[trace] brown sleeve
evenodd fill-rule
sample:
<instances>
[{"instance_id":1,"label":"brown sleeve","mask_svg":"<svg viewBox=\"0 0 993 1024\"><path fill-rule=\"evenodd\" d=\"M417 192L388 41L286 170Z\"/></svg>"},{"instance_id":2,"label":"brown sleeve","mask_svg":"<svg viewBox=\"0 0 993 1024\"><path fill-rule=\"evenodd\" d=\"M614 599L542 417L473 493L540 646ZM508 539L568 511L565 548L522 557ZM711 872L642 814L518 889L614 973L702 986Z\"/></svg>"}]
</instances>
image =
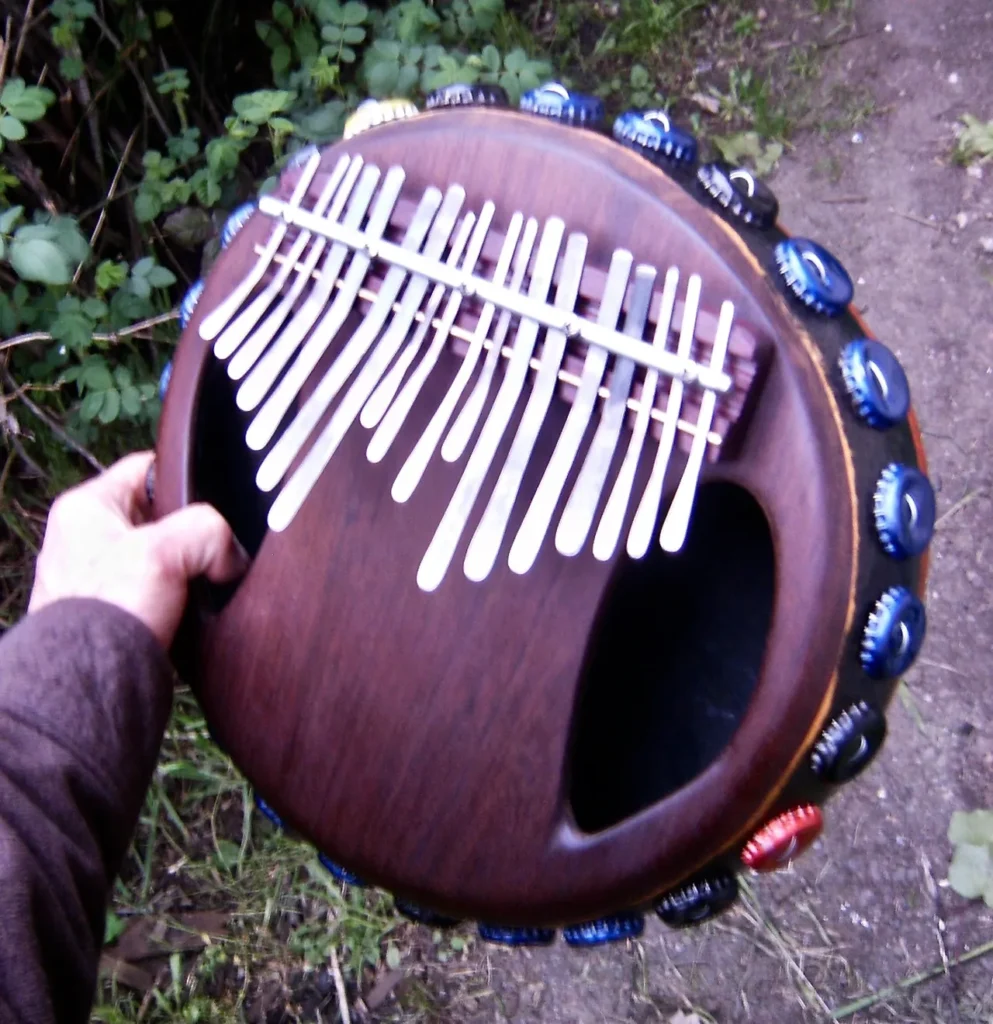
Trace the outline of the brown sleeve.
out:
<instances>
[{"instance_id":1,"label":"brown sleeve","mask_svg":"<svg viewBox=\"0 0 993 1024\"><path fill-rule=\"evenodd\" d=\"M0 640L0 1019L34 1023L87 1021L93 1000L109 890L135 828L171 706L173 675L168 658L151 631L128 613L94 600L63 601L28 616Z\"/></svg>"}]
</instances>

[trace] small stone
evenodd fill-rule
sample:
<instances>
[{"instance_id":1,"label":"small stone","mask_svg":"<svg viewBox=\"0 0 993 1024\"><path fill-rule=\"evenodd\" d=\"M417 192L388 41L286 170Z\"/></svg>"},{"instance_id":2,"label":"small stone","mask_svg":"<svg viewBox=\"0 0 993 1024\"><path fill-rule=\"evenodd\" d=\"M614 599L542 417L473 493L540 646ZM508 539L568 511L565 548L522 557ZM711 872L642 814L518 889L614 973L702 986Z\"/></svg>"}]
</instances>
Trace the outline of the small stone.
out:
<instances>
[{"instance_id":1,"label":"small stone","mask_svg":"<svg viewBox=\"0 0 993 1024\"><path fill-rule=\"evenodd\" d=\"M893 29L893 28L892 24L888 23L887 23L884 28L884 32L888 33L892 33Z\"/></svg>"},{"instance_id":2,"label":"small stone","mask_svg":"<svg viewBox=\"0 0 993 1024\"><path fill-rule=\"evenodd\" d=\"M949 76L948 79L949 84L954 85L959 84L959 75L953 71Z\"/></svg>"},{"instance_id":3,"label":"small stone","mask_svg":"<svg viewBox=\"0 0 993 1024\"><path fill-rule=\"evenodd\" d=\"M970 165L967 169L968 176L980 180L983 178L983 169L978 163Z\"/></svg>"},{"instance_id":4,"label":"small stone","mask_svg":"<svg viewBox=\"0 0 993 1024\"><path fill-rule=\"evenodd\" d=\"M984 236L979 243L980 247L985 254L993 254L993 236Z\"/></svg>"},{"instance_id":5,"label":"small stone","mask_svg":"<svg viewBox=\"0 0 993 1024\"><path fill-rule=\"evenodd\" d=\"M864 277L860 276L857 280L857 284L860 286L864 286L866 284L866 280Z\"/></svg>"},{"instance_id":6,"label":"small stone","mask_svg":"<svg viewBox=\"0 0 993 1024\"><path fill-rule=\"evenodd\" d=\"M887 792L885 788L880 788L877 792L877 797L881 800L886 800Z\"/></svg>"},{"instance_id":7,"label":"small stone","mask_svg":"<svg viewBox=\"0 0 993 1024\"><path fill-rule=\"evenodd\" d=\"M863 133L857 132L853 134L851 141L853 145L859 145L864 142L864 138Z\"/></svg>"},{"instance_id":8,"label":"small stone","mask_svg":"<svg viewBox=\"0 0 993 1024\"><path fill-rule=\"evenodd\" d=\"M966 227L970 220L969 214L964 212L959 212L955 217L955 222L960 230Z\"/></svg>"}]
</instances>

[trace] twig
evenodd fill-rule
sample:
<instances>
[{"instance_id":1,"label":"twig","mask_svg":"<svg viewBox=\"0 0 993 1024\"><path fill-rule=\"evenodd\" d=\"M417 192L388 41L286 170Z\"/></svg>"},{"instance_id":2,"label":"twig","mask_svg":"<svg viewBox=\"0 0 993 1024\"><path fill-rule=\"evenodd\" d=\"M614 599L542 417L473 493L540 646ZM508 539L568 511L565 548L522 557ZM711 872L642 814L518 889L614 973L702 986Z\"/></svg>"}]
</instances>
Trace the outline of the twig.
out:
<instances>
[{"instance_id":1,"label":"twig","mask_svg":"<svg viewBox=\"0 0 993 1024\"><path fill-rule=\"evenodd\" d=\"M940 233L944 230L941 225L927 220L914 214L901 211L891 207L890 212L902 218L932 229Z\"/></svg>"},{"instance_id":2,"label":"twig","mask_svg":"<svg viewBox=\"0 0 993 1024\"><path fill-rule=\"evenodd\" d=\"M106 220L107 210L107 205L112 201L130 153L138 134L138 129L136 128L128 141L119 163L107 194L107 201L102 208L97 222L90 238L90 249L93 250L98 237ZM73 279L73 285L77 284L85 263L80 262Z\"/></svg>"},{"instance_id":3,"label":"twig","mask_svg":"<svg viewBox=\"0 0 993 1024\"><path fill-rule=\"evenodd\" d=\"M977 498L986 495L987 491L986 487L980 487L968 493L956 502L936 520L934 529L936 530L947 520L953 515Z\"/></svg>"},{"instance_id":4,"label":"twig","mask_svg":"<svg viewBox=\"0 0 993 1024\"><path fill-rule=\"evenodd\" d=\"M23 49L28 29L31 21L36 0L29 0L24 14L20 33L12 67L12 73L16 74L22 54Z\"/></svg>"},{"instance_id":5,"label":"twig","mask_svg":"<svg viewBox=\"0 0 993 1024\"><path fill-rule=\"evenodd\" d=\"M832 1011L829 1019L836 1021L847 1019L888 999L902 990L910 989L945 972L946 966L940 963L934 966L902 980L893 985L861 997ZM993 941L990 941L956 958L948 960L947 968L951 969L993 952Z\"/></svg>"},{"instance_id":6,"label":"twig","mask_svg":"<svg viewBox=\"0 0 993 1024\"><path fill-rule=\"evenodd\" d=\"M952 1002L953 1017L955 1024L960 1024L960 1017L957 992L949 968L949 962L943 934L945 929L945 922L941 915L940 896L932 872L930 862L926 854L922 850L920 858L925 880L925 887L932 902L935 919L935 933L946 980Z\"/></svg>"},{"instance_id":7,"label":"twig","mask_svg":"<svg viewBox=\"0 0 993 1024\"><path fill-rule=\"evenodd\" d=\"M8 370L4 369L3 374L5 381L15 392L18 399L65 444L79 455L93 468L98 472L102 472L106 467L87 449L72 438L68 434L61 425L46 413L21 390L19 390L16 382Z\"/></svg>"},{"instance_id":8,"label":"twig","mask_svg":"<svg viewBox=\"0 0 993 1024\"><path fill-rule=\"evenodd\" d=\"M968 678L969 674L945 663L939 662L924 658L919 658L917 664L949 672L949 673L963 677Z\"/></svg>"},{"instance_id":9,"label":"twig","mask_svg":"<svg viewBox=\"0 0 993 1024\"><path fill-rule=\"evenodd\" d=\"M848 197L828 198L823 198L819 201L824 204L832 205L849 204L857 204L869 202L869 196L846 196Z\"/></svg>"},{"instance_id":10,"label":"twig","mask_svg":"<svg viewBox=\"0 0 993 1024\"><path fill-rule=\"evenodd\" d=\"M2 87L6 77L7 63L10 46L12 19L9 15L6 20L5 33L5 37L3 43L3 52L0 58L0 87Z\"/></svg>"},{"instance_id":11,"label":"twig","mask_svg":"<svg viewBox=\"0 0 993 1024\"><path fill-rule=\"evenodd\" d=\"M178 319L179 313L174 310L134 324L111 333L93 333L92 339L99 342L114 344L124 338L131 337L144 331ZM0 343L0 352L26 343L54 341L53 335L46 332L32 332L13 337Z\"/></svg>"},{"instance_id":12,"label":"twig","mask_svg":"<svg viewBox=\"0 0 993 1024\"><path fill-rule=\"evenodd\" d=\"M342 1024L352 1024L344 981L336 951L332 946L330 953L331 967L336 989L338 1006Z\"/></svg>"}]
</instances>

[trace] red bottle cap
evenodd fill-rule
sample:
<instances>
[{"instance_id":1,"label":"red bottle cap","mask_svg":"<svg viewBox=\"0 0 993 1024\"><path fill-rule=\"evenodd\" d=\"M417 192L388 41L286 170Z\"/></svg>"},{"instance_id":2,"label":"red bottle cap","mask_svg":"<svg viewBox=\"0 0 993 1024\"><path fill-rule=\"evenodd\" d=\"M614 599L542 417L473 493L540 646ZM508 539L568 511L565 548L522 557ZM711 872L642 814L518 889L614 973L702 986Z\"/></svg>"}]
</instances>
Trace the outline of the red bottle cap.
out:
<instances>
[{"instance_id":1,"label":"red bottle cap","mask_svg":"<svg viewBox=\"0 0 993 1024\"><path fill-rule=\"evenodd\" d=\"M758 872L773 871L785 866L809 847L820 833L823 827L823 817L819 807L812 805L805 805L786 811L762 827L745 846L740 857L747 867Z\"/></svg>"}]
</instances>

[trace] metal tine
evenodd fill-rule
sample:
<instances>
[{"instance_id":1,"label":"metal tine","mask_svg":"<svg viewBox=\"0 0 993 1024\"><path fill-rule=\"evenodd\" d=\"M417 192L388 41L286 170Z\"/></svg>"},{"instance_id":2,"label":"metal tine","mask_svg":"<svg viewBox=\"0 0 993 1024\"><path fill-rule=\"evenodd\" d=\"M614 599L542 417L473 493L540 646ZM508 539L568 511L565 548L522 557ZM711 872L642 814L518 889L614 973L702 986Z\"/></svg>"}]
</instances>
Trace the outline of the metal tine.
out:
<instances>
[{"instance_id":1,"label":"metal tine","mask_svg":"<svg viewBox=\"0 0 993 1024\"><path fill-rule=\"evenodd\" d=\"M635 361L619 356L615 361L614 370L595 433L556 531L556 548L562 555L573 556L579 553L589 533L618 442L633 378ZM631 300L623 331L626 335L641 339L644 332L657 273L655 267L640 265L636 268Z\"/></svg>"},{"instance_id":2,"label":"metal tine","mask_svg":"<svg viewBox=\"0 0 993 1024\"><path fill-rule=\"evenodd\" d=\"M499 364L502 347L511 323L512 315L509 311L503 310L497 323L490 349L487 354L480 374L470 395L455 421L442 447L442 458L448 462L457 461L465 451L481 415L496 369ZM510 287L515 293L521 290L538 231L538 221L531 217L526 224L521 245L516 257Z\"/></svg>"},{"instance_id":3,"label":"metal tine","mask_svg":"<svg viewBox=\"0 0 993 1024\"><path fill-rule=\"evenodd\" d=\"M402 503L409 499L435 451L443 433L477 364L496 309L494 303L487 303L482 310L478 323L452 384L395 480L391 494L397 502ZM494 284L503 285L510 267L510 263L518 241L524 221L523 214L516 212L511 219L498 260L493 279Z\"/></svg>"},{"instance_id":4,"label":"metal tine","mask_svg":"<svg viewBox=\"0 0 993 1024\"><path fill-rule=\"evenodd\" d=\"M446 343L464 297L461 292L457 291L450 295L444 314L430 345L376 431L367 449L368 458L373 462L380 461L396 437L429 375L435 366ZM473 273L491 224L495 208L491 201L484 205L472 236L463 266L467 274Z\"/></svg>"},{"instance_id":5,"label":"metal tine","mask_svg":"<svg viewBox=\"0 0 993 1024\"><path fill-rule=\"evenodd\" d=\"M540 368L537 372L532 390L511 448L485 512L469 546L464 563L465 575L471 580L478 582L486 578L495 563L508 521L536 441L558 384L558 375L566 349L567 336L564 331L547 331L540 358ZM556 291L555 306L560 309L573 310L577 300L589 241L585 235L573 234L568 239L559 284Z\"/></svg>"},{"instance_id":6,"label":"metal tine","mask_svg":"<svg viewBox=\"0 0 993 1024\"><path fill-rule=\"evenodd\" d=\"M363 409L359 419L363 427L372 428L380 422L397 393L409 368L419 351L436 315L447 288L438 283L433 290L425 307L422 319L413 335L392 367L379 383ZM475 216L470 213L464 219L458 231L446 261L447 266L457 267L469 242ZM470 274L475 265L475 258L468 267ZM482 220L476 224L475 231L479 231ZM457 297L453 293L450 302Z\"/></svg>"},{"instance_id":7,"label":"metal tine","mask_svg":"<svg viewBox=\"0 0 993 1024\"><path fill-rule=\"evenodd\" d=\"M290 227L284 220L276 224L263 252L250 272L234 289L224 301L204 318L200 325L199 332L203 340L212 341L219 335L264 276ZM321 158L319 153L315 153L305 164L289 201L291 207L299 207L305 196L319 167Z\"/></svg>"},{"instance_id":8,"label":"metal tine","mask_svg":"<svg viewBox=\"0 0 993 1024\"><path fill-rule=\"evenodd\" d=\"M353 309L371 262L369 253L356 252L335 301L296 356L286 373L266 400L246 432L246 441L252 450L261 450L271 441L280 423ZM370 309L353 335L343 347L325 375L328 389L334 383L333 398L374 340L392 311L393 303L407 275L407 271L391 266ZM428 189L406 233L403 245L419 249L440 201L440 192ZM398 179L391 183L389 175L369 222L370 237L380 237L387 225L402 184Z\"/></svg>"},{"instance_id":9,"label":"metal tine","mask_svg":"<svg viewBox=\"0 0 993 1024\"><path fill-rule=\"evenodd\" d=\"M537 321L524 318L519 325L513 349L499 390L457 487L418 569L417 582L421 589L428 592L435 590L443 580L494 457L524 386L539 329ZM554 217L546 221L539 246L528 294L532 298L544 301L550 288L565 228L561 219Z\"/></svg>"},{"instance_id":10,"label":"metal tine","mask_svg":"<svg viewBox=\"0 0 993 1024\"><path fill-rule=\"evenodd\" d=\"M320 309L315 308L316 303L308 301L300 312L290 320L287 329L267 351L241 385L236 396L238 407L245 411L252 411L263 401L287 364L295 358L298 366L312 366L336 334L352 309L369 265L369 260L364 254L354 253L345 280L330 307L326 306L326 298ZM388 173L370 214L367 229L380 235L384 231L403 184L405 174L397 168L397 173ZM379 182L379 168L368 167L363 174L345 219L347 223L357 228L365 217ZM345 245L334 246L325 271L334 270L337 278L350 252ZM319 291L330 293L334 285L332 281ZM301 387L309 368L302 378L296 378L295 388ZM286 385L282 395L296 396ZM312 327L314 331L304 345L300 347Z\"/></svg>"},{"instance_id":11,"label":"metal tine","mask_svg":"<svg viewBox=\"0 0 993 1024\"><path fill-rule=\"evenodd\" d=\"M511 548L508 563L512 571L519 574L527 572L535 561L596 403L608 356L604 349L590 344L577 391L564 426L545 471ZM616 250L613 255L600 304L597 322L602 326L614 329L621 312L633 261L633 255L625 250Z\"/></svg>"},{"instance_id":12,"label":"metal tine","mask_svg":"<svg viewBox=\"0 0 993 1024\"><path fill-rule=\"evenodd\" d=\"M689 456L681 479L666 516L660 535L660 543L663 550L672 553L678 552L682 547L686 537L716 405L717 395L713 390L706 390L701 401L701 407ZM722 305L710 364L711 368L719 370L723 368L734 318L734 304L726 300Z\"/></svg>"},{"instance_id":13,"label":"metal tine","mask_svg":"<svg viewBox=\"0 0 993 1024\"><path fill-rule=\"evenodd\" d=\"M626 453L594 538L593 553L596 560L607 561L612 557L616 549L629 503L636 473L646 438L656 395L659 375L657 370L649 369L646 373L637 413ZM679 269L671 266L666 275L653 345L662 349L666 347L672 319L679 279Z\"/></svg>"},{"instance_id":14,"label":"metal tine","mask_svg":"<svg viewBox=\"0 0 993 1024\"><path fill-rule=\"evenodd\" d=\"M409 280L397 313L321 433L270 509L269 522L272 529L279 531L288 525L318 478L406 337L429 284L424 275L413 275ZM283 435L263 462L257 474L257 485L264 491L271 490L283 477L337 394L359 364L378 335L384 322L371 311L344 347ZM423 252L426 258L437 261L447 245L465 197L464 188L452 185L446 194L429 233ZM398 291L391 287L387 293L390 309ZM384 299L385 279L373 308Z\"/></svg>"},{"instance_id":15,"label":"metal tine","mask_svg":"<svg viewBox=\"0 0 993 1024\"><path fill-rule=\"evenodd\" d=\"M633 559L641 559L648 550L660 507L666 473L674 446L684 391L684 383L677 377L672 379L666 409L665 419L652 471L630 529L627 544L627 554ZM677 358L684 362L690 360L693 344L701 290L701 277L692 274L688 283L680 335L677 347Z\"/></svg>"},{"instance_id":16,"label":"metal tine","mask_svg":"<svg viewBox=\"0 0 993 1024\"><path fill-rule=\"evenodd\" d=\"M214 355L221 360L227 359L239 348L255 327L266 311L281 293L289 277L297 269L297 264L313 237L309 230L301 230L276 274L266 287L226 328L214 343ZM313 212L318 215L324 215L344 175L348 162L348 157L341 157L314 205ZM298 275L297 284L303 279ZM268 337L275 333L274 327Z\"/></svg>"},{"instance_id":17,"label":"metal tine","mask_svg":"<svg viewBox=\"0 0 993 1024\"><path fill-rule=\"evenodd\" d=\"M292 330L297 341L287 341L294 346L304 337L325 307L347 251L345 247L341 246L340 261L332 248L314 284L313 274L318 262L328 243L326 237L318 235L291 288L277 307L237 351L228 366L228 375L233 380L240 380L252 369L293 310L294 306L308 284L314 286L300 310L287 326L287 335ZM355 158L349 165L343 181L327 213L327 219L338 221L347 199L351 194L363 165L362 158ZM371 199L379 173L374 169L366 207Z\"/></svg>"}]
</instances>

